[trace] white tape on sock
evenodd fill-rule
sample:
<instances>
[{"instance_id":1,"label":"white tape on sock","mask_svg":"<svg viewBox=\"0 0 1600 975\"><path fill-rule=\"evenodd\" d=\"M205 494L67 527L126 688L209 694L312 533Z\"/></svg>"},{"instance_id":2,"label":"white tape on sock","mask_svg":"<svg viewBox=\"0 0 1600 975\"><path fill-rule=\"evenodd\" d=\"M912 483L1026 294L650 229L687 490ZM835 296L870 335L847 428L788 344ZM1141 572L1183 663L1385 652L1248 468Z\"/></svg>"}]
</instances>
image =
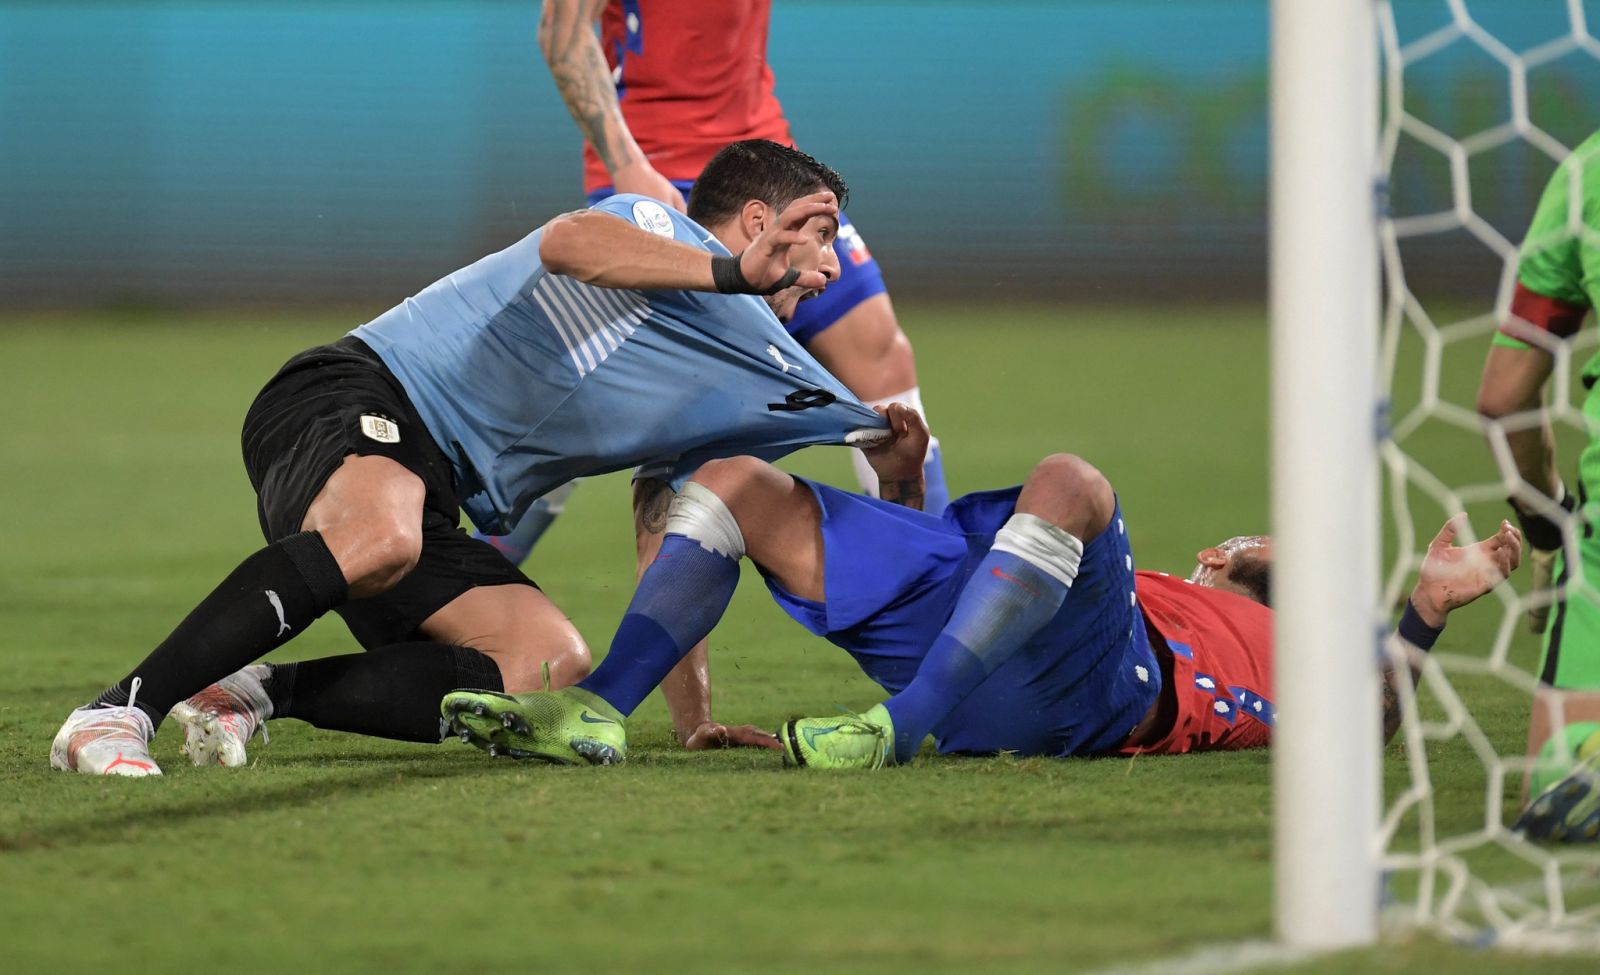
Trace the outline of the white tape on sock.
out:
<instances>
[{"instance_id":1,"label":"white tape on sock","mask_svg":"<svg viewBox=\"0 0 1600 975\"><path fill-rule=\"evenodd\" d=\"M690 480L675 497L670 506L664 532L680 534L697 542L705 549L736 560L745 556L746 548L742 533L735 519L721 498L708 488Z\"/></svg>"},{"instance_id":2,"label":"white tape on sock","mask_svg":"<svg viewBox=\"0 0 1600 975\"><path fill-rule=\"evenodd\" d=\"M920 396L920 387L912 387L906 391L866 402L869 407L887 406L892 403L899 402L909 406L923 416L926 421L926 416Z\"/></svg>"},{"instance_id":3,"label":"white tape on sock","mask_svg":"<svg viewBox=\"0 0 1600 975\"><path fill-rule=\"evenodd\" d=\"M997 533L992 550L1002 551L1022 559L1070 587L1077 576L1083 550L1083 542L1071 533L1035 515L1024 513L1014 513Z\"/></svg>"}]
</instances>

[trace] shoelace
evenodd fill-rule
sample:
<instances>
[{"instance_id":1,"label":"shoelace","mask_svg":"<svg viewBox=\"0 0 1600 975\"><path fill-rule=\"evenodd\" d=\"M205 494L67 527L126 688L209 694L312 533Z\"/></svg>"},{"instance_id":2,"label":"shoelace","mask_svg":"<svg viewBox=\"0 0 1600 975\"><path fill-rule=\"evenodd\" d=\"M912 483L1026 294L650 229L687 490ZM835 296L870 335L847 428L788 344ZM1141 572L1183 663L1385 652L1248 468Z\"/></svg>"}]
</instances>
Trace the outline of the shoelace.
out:
<instances>
[{"instance_id":1,"label":"shoelace","mask_svg":"<svg viewBox=\"0 0 1600 975\"><path fill-rule=\"evenodd\" d=\"M134 740L147 745L150 738L145 735L135 706L137 695L142 685L142 678L136 676L131 679L128 703L118 707L125 710L129 716L125 719L110 713L86 726L84 730L94 729L98 730L125 733L131 732ZM118 709L108 708L96 709L102 711L113 711Z\"/></svg>"},{"instance_id":2,"label":"shoelace","mask_svg":"<svg viewBox=\"0 0 1600 975\"><path fill-rule=\"evenodd\" d=\"M128 702L126 706L134 717L130 723L136 731L136 737L147 745L150 737L145 736L137 716L141 713L136 710L136 701L137 695L142 686L142 678L135 676L131 679Z\"/></svg>"}]
</instances>

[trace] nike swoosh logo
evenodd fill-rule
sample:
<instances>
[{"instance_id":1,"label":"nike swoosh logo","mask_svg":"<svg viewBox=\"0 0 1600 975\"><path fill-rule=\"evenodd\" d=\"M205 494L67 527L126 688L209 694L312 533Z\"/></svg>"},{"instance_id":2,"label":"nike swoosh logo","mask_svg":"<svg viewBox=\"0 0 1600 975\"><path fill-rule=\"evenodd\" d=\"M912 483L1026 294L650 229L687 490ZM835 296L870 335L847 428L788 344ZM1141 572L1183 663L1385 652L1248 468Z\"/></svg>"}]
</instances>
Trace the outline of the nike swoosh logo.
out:
<instances>
[{"instance_id":1,"label":"nike swoosh logo","mask_svg":"<svg viewBox=\"0 0 1600 975\"><path fill-rule=\"evenodd\" d=\"M817 747L815 742L818 737L836 732L839 729L836 727L828 728L808 728L803 732L803 736L806 740L807 745L814 749Z\"/></svg>"},{"instance_id":2,"label":"nike swoosh logo","mask_svg":"<svg viewBox=\"0 0 1600 975\"><path fill-rule=\"evenodd\" d=\"M1020 579L1005 572L997 566L992 567L992 575L1015 585L1023 590L1033 596L1038 597L1039 593Z\"/></svg>"},{"instance_id":3,"label":"nike swoosh logo","mask_svg":"<svg viewBox=\"0 0 1600 975\"><path fill-rule=\"evenodd\" d=\"M590 712L586 711L582 711L579 716L581 721L588 723L618 724L614 720L602 717L592 716Z\"/></svg>"}]
</instances>

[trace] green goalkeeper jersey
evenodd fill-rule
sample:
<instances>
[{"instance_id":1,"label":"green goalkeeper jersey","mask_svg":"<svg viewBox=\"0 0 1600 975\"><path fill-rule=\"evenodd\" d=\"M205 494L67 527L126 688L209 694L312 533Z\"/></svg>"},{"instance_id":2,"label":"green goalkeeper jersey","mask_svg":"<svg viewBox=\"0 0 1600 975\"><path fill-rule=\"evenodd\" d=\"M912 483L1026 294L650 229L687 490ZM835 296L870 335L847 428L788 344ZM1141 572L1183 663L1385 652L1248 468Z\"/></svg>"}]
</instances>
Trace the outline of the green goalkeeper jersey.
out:
<instances>
[{"instance_id":1,"label":"green goalkeeper jersey","mask_svg":"<svg viewBox=\"0 0 1600 975\"><path fill-rule=\"evenodd\" d=\"M1600 135L1599 131L1584 141L1557 169L1543 193L1520 252L1516 290L1511 307L1514 318L1496 338L1497 344L1527 347L1505 332L1530 326L1564 339L1578 333L1586 314L1600 302ZM1568 566L1569 549L1561 549L1552 568L1556 585L1570 593L1555 604L1544 633L1544 646L1539 671L1541 681L1562 688L1600 689L1600 601L1595 595L1600 576L1600 539L1586 530L1578 532L1578 562ZM1580 517L1592 525L1600 520L1600 365L1599 352L1584 367L1583 380L1589 391L1582 408L1590 439L1578 457L1577 497Z\"/></svg>"},{"instance_id":2,"label":"green goalkeeper jersey","mask_svg":"<svg viewBox=\"0 0 1600 975\"><path fill-rule=\"evenodd\" d=\"M1536 327L1566 336L1575 332L1585 312L1600 302L1600 132L1596 132L1581 143L1553 174L1540 199L1519 255L1517 292L1512 305L1513 314ZM1503 331L1495 343L1519 348L1528 346ZM1600 375L1600 354L1585 368L1585 377ZM1573 177L1579 180L1577 197L1573 196Z\"/></svg>"},{"instance_id":3,"label":"green goalkeeper jersey","mask_svg":"<svg viewBox=\"0 0 1600 975\"><path fill-rule=\"evenodd\" d=\"M1600 300L1600 131L1585 140L1554 173L1541 198L1521 250L1517 279L1528 289L1540 295L1592 309ZM1571 182L1575 173L1581 181L1580 197L1572 199ZM1570 211L1576 205L1582 209L1575 221Z\"/></svg>"}]
</instances>

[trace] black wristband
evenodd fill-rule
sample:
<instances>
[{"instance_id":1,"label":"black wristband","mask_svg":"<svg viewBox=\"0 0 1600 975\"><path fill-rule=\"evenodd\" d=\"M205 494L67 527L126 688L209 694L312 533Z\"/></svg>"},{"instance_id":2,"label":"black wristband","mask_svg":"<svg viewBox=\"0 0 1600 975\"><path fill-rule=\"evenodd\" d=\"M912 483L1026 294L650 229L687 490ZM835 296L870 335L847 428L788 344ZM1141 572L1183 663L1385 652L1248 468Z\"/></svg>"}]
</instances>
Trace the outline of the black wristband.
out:
<instances>
[{"instance_id":1,"label":"black wristband","mask_svg":"<svg viewBox=\"0 0 1600 975\"><path fill-rule=\"evenodd\" d=\"M1422 619L1409 598L1397 628L1398 635L1408 643L1425 652L1431 650L1443 630L1443 626L1436 628L1431 626Z\"/></svg>"},{"instance_id":2,"label":"black wristband","mask_svg":"<svg viewBox=\"0 0 1600 975\"><path fill-rule=\"evenodd\" d=\"M724 294L751 294L755 293L742 272L739 254L728 256L713 255L711 261L712 276L717 292Z\"/></svg>"},{"instance_id":3,"label":"black wristband","mask_svg":"<svg viewBox=\"0 0 1600 975\"><path fill-rule=\"evenodd\" d=\"M1508 499L1520 524L1524 536L1532 548L1544 551L1551 551L1561 548L1563 539L1561 525L1543 515L1525 510L1513 499ZM1576 501L1572 494L1563 489L1563 495L1559 503L1560 507L1569 513L1575 512Z\"/></svg>"},{"instance_id":4,"label":"black wristband","mask_svg":"<svg viewBox=\"0 0 1600 975\"><path fill-rule=\"evenodd\" d=\"M753 286L743 274L741 264L742 253L729 256L713 255L711 268L714 285L720 294L738 294L771 295L791 286L799 278L800 272L797 268L789 268L777 282L768 288L760 289Z\"/></svg>"}]
</instances>

